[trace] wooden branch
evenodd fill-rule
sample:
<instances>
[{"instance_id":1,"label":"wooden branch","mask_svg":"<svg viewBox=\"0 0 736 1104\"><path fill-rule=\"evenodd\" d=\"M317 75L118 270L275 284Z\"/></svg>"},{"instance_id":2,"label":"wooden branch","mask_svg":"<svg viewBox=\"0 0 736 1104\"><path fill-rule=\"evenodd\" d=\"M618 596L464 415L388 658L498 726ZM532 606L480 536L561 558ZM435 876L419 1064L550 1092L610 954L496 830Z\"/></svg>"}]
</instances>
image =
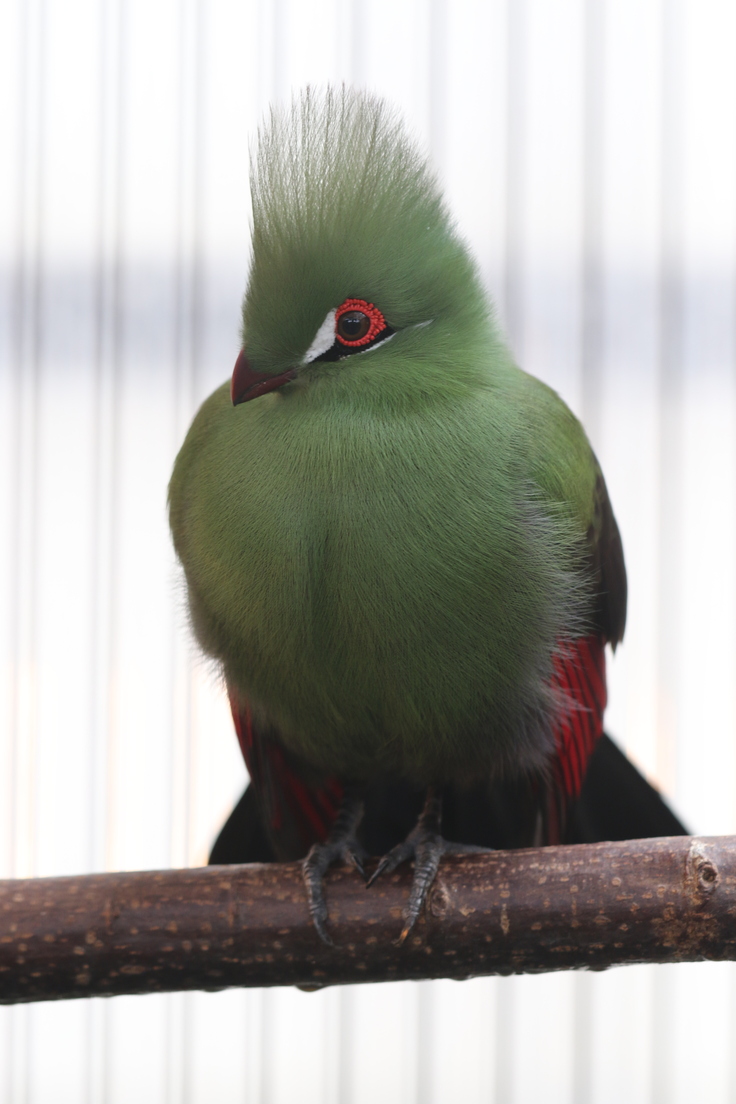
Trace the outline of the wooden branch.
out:
<instances>
[{"instance_id":1,"label":"wooden branch","mask_svg":"<svg viewBox=\"0 0 736 1104\"><path fill-rule=\"evenodd\" d=\"M328 874L327 891L334 947L323 945L311 926L298 864L254 865L0 882L0 1003L241 986L308 985L536 972L585 967L596 969L627 963L736 959L736 836L707 838L685 837L487 853L444 858L423 917L404 946L395 946L412 873L408 865L368 889L353 871L341 868Z\"/></svg>"}]
</instances>

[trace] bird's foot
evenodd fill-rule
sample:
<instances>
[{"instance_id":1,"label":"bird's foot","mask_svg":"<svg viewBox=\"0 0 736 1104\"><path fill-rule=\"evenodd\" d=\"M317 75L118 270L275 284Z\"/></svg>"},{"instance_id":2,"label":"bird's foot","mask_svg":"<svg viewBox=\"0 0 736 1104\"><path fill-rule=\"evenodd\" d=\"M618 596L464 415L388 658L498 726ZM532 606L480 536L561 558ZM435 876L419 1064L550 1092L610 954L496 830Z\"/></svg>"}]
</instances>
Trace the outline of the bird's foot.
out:
<instances>
[{"instance_id":1,"label":"bird's foot","mask_svg":"<svg viewBox=\"0 0 736 1104\"><path fill-rule=\"evenodd\" d=\"M332 945L333 941L326 928L328 912L323 879L329 867L339 862L354 866L365 879L364 864L368 854L357 839L356 833L364 810L362 795L354 790L346 789L342 805L326 842L314 844L302 863L302 873L306 889L310 914L317 933L326 944Z\"/></svg>"},{"instance_id":2,"label":"bird's foot","mask_svg":"<svg viewBox=\"0 0 736 1104\"><path fill-rule=\"evenodd\" d=\"M404 841L393 848L381 859L368 881L368 886L372 885L381 874L391 872L406 860L413 858L415 865L410 895L404 917L405 923L396 944L401 945L410 933L416 922L436 877L442 855L448 853L480 852L487 849L475 845L459 844L445 840L441 834L441 797L430 788L417 824Z\"/></svg>"}]
</instances>

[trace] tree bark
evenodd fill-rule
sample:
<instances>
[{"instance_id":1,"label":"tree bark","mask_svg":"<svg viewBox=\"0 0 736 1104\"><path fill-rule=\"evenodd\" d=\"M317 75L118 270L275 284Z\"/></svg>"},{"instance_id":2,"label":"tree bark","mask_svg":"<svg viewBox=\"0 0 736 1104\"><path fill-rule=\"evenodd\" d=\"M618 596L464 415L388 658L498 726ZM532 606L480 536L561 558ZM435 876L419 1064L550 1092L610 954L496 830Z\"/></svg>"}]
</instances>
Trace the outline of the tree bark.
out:
<instances>
[{"instance_id":1,"label":"tree bark","mask_svg":"<svg viewBox=\"0 0 736 1104\"><path fill-rule=\"evenodd\" d=\"M423 915L404 945L396 946L412 873L408 864L368 889L352 869L333 869L326 879L333 947L321 943L310 922L299 864L254 865L21 880L0 882L0 1002L7 1003L92 996L251 986L300 985L309 987L362 982L536 972L586 967L594 970L627 963L736 959L736 836L704 838L679 837L444 857Z\"/></svg>"}]
</instances>

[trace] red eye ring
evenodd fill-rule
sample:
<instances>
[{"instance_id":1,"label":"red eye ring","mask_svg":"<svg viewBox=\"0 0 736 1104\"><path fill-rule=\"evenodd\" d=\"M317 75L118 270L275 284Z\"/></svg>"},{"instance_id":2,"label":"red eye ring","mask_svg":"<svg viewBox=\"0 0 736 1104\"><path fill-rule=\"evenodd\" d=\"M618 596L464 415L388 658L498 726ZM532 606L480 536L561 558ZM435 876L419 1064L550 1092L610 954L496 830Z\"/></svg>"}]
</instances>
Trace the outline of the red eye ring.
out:
<instances>
[{"instance_id":1,"label":"red eye ring","mask_svg":"<svg viewBox=\"0 0 736 1104\"><path fill-rule=\"evenodd\" d=\"M350 298L345 300L335 311L335 338L343 345L349 347L360 347L368 344L374 340L387 326L385 319L381 311L371 303L361 299ZM367 332L357 340L349 340L340 335L337 328L340 317L346 313L355 311L360 312L366 315L370 321L370 326Z\"/></svg>"}]
</instances>

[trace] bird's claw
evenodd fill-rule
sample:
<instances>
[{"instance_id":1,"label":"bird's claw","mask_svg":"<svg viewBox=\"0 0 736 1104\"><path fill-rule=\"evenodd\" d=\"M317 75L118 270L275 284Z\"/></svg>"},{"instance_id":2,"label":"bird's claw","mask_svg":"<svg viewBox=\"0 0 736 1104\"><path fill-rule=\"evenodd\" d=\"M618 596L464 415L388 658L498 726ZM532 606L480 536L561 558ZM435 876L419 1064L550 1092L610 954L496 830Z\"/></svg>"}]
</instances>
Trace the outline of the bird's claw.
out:
<instances>
[{"instance_id":1,"label":"bird's claw","mask_svg":"<svg viewBox=\"0 0 736 1104\"><path fill-rule=\"evenodd\" d=\"M440 828L441 802L431 789L417 824L404 841L393 848L382 858L367 883L369 887L384 873L391 872L403 862L414 857L414 875L405 913L405 923L397 942L398 946L403 943L414 926L437 874L441 857L451 845L446 842L441 835Z\"/></svg>"},{"instance_id":2,"label":"bird's claw","mask_svg":"<svg viewBox=\"0 0 736 1104\"><path fill-rule=\"evenodd\" d=\"M363 811L363 804L361 795L351 790L344 795L343 804L330 834L325 843L315 843L302 862L302 873L307 895L309 911L315 928L322 941L330 946L333 942L326 928L328 913L323 881L325 874L331 866L339 862L353 866L365 880L365 862L368 854L355 836Z\"/></svg>"},{"instance_id":3,"label":"bird's claw","mask_svg":"<svg viewBox=\"0 0 736 1104\"><path fill-rule=\"evenodd\" d=\"M446 853L480 852L487 849L478 846L449 842L442 837L440 829L441 804L438 796L430 790L422 813L417 824L404 841L393 848L382 858L366 884L370 887L382 874L391 872L403 862L414 858L414 871L410 893L404 916L405 924L396 942L397 946L403 944L415 925L437 875L441 858Z\"/></svg>"}]
</instances>

